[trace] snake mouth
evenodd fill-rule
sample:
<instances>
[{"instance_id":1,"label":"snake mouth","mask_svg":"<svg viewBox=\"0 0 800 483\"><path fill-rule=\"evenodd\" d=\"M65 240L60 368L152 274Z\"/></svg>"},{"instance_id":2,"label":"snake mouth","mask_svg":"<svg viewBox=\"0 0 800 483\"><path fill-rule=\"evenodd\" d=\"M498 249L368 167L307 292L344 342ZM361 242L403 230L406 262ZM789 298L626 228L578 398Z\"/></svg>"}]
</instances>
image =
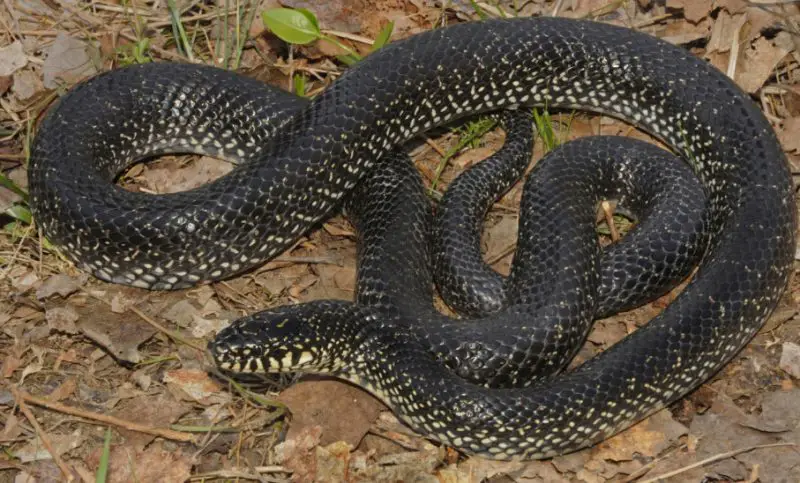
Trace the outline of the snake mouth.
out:
<instances>
[{"instance_id":1,"label":"snake mouth","mask_svg":"<svg viewBox=\"0 0 800 483\"><path fill-rule=\"evenodd\" d=\"M252 344L233 346L222 344L217 341L211 341L208 347L214 361L221 370L236 374L261 374L294 372L302 369L306 366L312 366L317 359L316 355L313 351L298 347L277 346L275 351L265 352L263 347Z\"/></svg>"},{"instance_id":2,"label":"snake mouth","mask_svg":"<svg viewBox=\"0 0 800 483\"><path fill-rule=\"evenodd\" d=\"M208 349L215 363L221 370L236 374L262 374L291 372L302 370L313 372L317 365L318 353L306 344L301 344L291 328L291 321L283 317L280 313L275 314L263 313L240 320L222 330L215 339L208 344ZM259 316L269 320L258 319Z\"/></svg>"}]
</instances>

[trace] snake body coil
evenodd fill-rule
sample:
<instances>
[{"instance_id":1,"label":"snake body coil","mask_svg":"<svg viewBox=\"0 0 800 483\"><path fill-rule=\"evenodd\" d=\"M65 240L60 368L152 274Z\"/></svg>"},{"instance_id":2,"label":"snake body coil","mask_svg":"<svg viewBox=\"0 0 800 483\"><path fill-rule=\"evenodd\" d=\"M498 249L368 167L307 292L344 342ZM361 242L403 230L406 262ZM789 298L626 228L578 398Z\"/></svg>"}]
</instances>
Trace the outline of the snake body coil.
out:
<instances>
[{"instance_id":1,"label":"snake body coil","mask_svg":"<svg viewBox=\"0 0 800 483\"><path fill-rule=\"evenodd\" d=\"M280 309L266 319L248 318L222 333L211 347L221 367L245 369L313 366L324 356L326 371L338 372L382 396L409 424L430 436L468 452L499 458L540 458L571 451L599 441L686 394L726 364L757 332L785 289L792 262L796 226L792 185L784 156L773 131L756 106L727 77L685 51L643 34L593 22L545 18L486 21L431 31L390 45L366 58L291 119L274 116L259 99L270 93L257 83L215 69L178 65L133 67L97 77L72 90L45 119L33 147L29 172L32 209L45 235L78 264L103 279L153 289L177 288L228 277L277 255L340 205L341 200L392 148L426 130L467 115L519 105L591 110L621 118L655 135L691 164L708 194L710 246L696 275L676 300L645 327L571 373L531 388L490 389L466 383L438 362L415 324L382 323L375 309L334 302ZM237 158L245 162L213 183L191 191L155 197L123 191L109 183L128 163L153 154L188 151ZM282 337L305 349L271 353L270 340ZM279 98L275 103L298 109L296 101Z\"/></svg>"}]
</instances>

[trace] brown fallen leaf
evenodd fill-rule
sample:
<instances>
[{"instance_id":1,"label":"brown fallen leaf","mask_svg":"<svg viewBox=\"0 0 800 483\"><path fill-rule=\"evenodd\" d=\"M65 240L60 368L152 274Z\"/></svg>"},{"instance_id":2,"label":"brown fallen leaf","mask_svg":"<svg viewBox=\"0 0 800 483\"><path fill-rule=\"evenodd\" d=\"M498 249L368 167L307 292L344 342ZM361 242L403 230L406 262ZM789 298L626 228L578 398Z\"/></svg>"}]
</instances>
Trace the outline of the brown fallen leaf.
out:
<instances>
[{"instance_id":1,"label":"brown fallen leaf","mask_svg":"<svg viewBox=\"0 0 800 483\"><path fill-rule=\"evenodd\" d=\"M77 326L81 333L101 346L118 360L130 364L135 364L143 359L137 348L154 335L155 331L150 325L145 323L137 316L129 312L115 313L106 304L90 297L84 306L74 307L79 316Z\"/></svg>"},{"instance_id":2,"label":"brown fallen leaf","mask_svg":"<svg viewBox=\"0 0 800 483\"><path fill-rule=\"evenodd\" d=\"M666 8L679 9L683 10L683 15L685 19L692 23L696 23L707 17L711 11L712 7L712 2L706 2L694 0L666 0Z\"/></svg>"},{"instance_id":3,"label":"brown fallen leaf","mask_svg":"<svg viewBox=\"0 0 800 483\"><path fill-rule=\"evenodd\" d=\"M190 300L183 299L174 304L161 314L163 318L172 322L181 327L190 327L195 316L199 315L199 310Z\"/></svg>"},{"instance_id":4,"label":"brown fallen leaf","mask_svg":"<svg viewBox=\"0 0 800 483\"><path fill-rule=\"evenodd\" d=\"M472 457L458 465L459 473L459 477L468 477L468 481L493 481L504 477L513 481L537 481L536 479L544 477L547 473L555 471L552 464L547 461L515 462L505 461L495 461L477 457Z\"/></svg>"},{"instance_id":5,"label":"brown fallen leaf","mask_svg":"<svg viewBox=\"0 0 800 483\"><path fill-rule=\"evenodd\" d=\"M0 76L0 96L4 95L9 90L13 83L13 76ZM8 191L7 189L3 191Z\"/></svg>"},{"instance_id":6,"label":"brown fallen leaf","mask_svg":"<svg viewBox=\"0 0 800 483\"><path fill-rule=\"evenodd\" d=\"M168 387L179 399L193 401L205 405L217 404L230 401L231 397L230 393L221 390L220 386L210 378L207 372L203 370L193 369L177 369L164 372L163 381Z\"/></svg>"},{"instance_id":7,"label":"brown fallen leaf","mask_svg":"<svg viewBox=\"0 0 800 483\"><path fill-rule=\"evenodd\" d=\"M354 299L355 272L355 267L340 267L335 265L323 264L318 264L313 267L314 271L317 272L317 283L308 287L303 295L307 300L326 299L350 300ZM349 284L349 289L345 286Z\"/></svg>"},{"instance_id":8,"label":"brown fallen leaf","mask_svg":"<svg viewBox=\"0 0 800 483\"><path fill-rule=\"evenodd\" d=\"M624 321L620 321L614 318L612 319L602 320L597 322L588 337L588 340L595 344L601 345L604 349L609 347L628 335L628 326Z\"/></svg>"},{"instance_id":9,"label":"brown fallen leaf","mask_svg":"<svg viewBox=\"0 0 800 483\"><path fill-rule=\"evenodd\" d=\"M46 51L47 56L42 67L42 71L44 86L49 89L54 89L65 83L71 85L98 72L88 52L90 46L85 42L69 35L63 31L59 31L53 42Z\"/></svg>"},{"instance_id":10,"label":"brown fallen leaf","mask_svg":"<svg viewBox=\"0 0 800 483\"><path fill-rule=\"evenodd\" d=\"M753 45L746 49L740 57L735 77L736 82L745 92L753 93L759 90L773 73L778 65L794 48L791 36L785 32L781 32L771 40L761 37L756 40Z\"/></svg>"},{"instance_id":11,"label":"brown fallen leaf","mask_svg":"<svg viewBox=\"0 0 800 483\"><path fill-rule=\"evenodd\" d=\"M491 261L500 259L498 257L509 258L505 255L510 255L509 248L514 246L517 240L518 226L518 216L514 215L504 215L499 217L498 221L494 224L486 229L486 259Z\"/></svg>"},{"instance_id":12,"label":"brown fallen leaf","mask_svg":"<svg viewBox=\"0 0 800 483\"><path fill-rule=\"evenodd\" d=\"M674 420L671 413L667 410L661 410L650 417L596 446L593 452L593 459L609 460L618 462L632 460L635 453L647 457L654 457L658 455L665 449L676 442L679 437L684 435L689 431L684 425Z\"/></svg>"},{"instance_id":13,"label":"brown fallen leaf","mask_svg":"<svg viewBox=\"0 0 800 483\"><path fill-rule=\"evenodd\" d=\"M747 20L746 15L742 14L732 15L726 11L721 11L717 19L713 24L710 38L706 48L706 55L716 52L723 53L729 52L734 45L733 42Z\"/></svg>"},{"instance_id":14,"label":"brown fallen leaf","mask_svg":"<svg viewBox=\"0 0 800 483\"><path fill-rule=\"evenodd\" d=\"M37 288L36 293L37 299L42 300L46 299L55 294L65 298L78 290L88 281L88 275L83 273L75 277L64 274L57 274L50 277L46 280Z\"/></svg>"},{"instance_id":15,"label":"brown fallen leaf","mask_svg":"<svg viewBox=\"0 0 800 483\"><path fill-rule=\"evenodd\" d=\"M190 454L184 454L181 449L174 449L168 450L159 445L155 445L142 450L126 445L114 445L110 453L108 483L118 483L135 481L146 482L180 482L187 481L191 475L192 462ZM90 456L89 466L98 469L100 460L100 451L98 450Z\"/></svg>"},{"instance_id":16,"label":"brown fallen leaf","mask_svg":"<svg viewBox=\"0 0 800 483\"><path fill-rule=\"evenodd\" d=\"M310 380L297 383L284 390L277 399L286 405L292 414L292 419L286 439L291 439L296 435L303 433L307 428L319 426L323 429L319 444L325 445L342 440L354 447L358 445L385 406L369 394L349 384L334 380Z\"/></svg>"},{"instance_id":17,"label":"brown fallen leaf","mask_svg":"<svg viewBox=\"0 0 800 483\"><path fill-rule=\"evenodd\" d=\"M144 186L147 191L158 193L174 193L191 189L208 183L233 170L233 164L219 159L203 156L196 160L187 163L181 159L172 158L163 160L156 164L148 165L135 180Z\"/></svg>"},{"instance_id":18,"label":"brown fallen leaf","mask_svg":"<svg viewBox=\"0 0 800 483\"><path fill-rule=\"evenodd\" d=\"M53 401L60 401L65 399L69 397L74 393L77 388L77 379L74 377L68 377L57 387L46 396L46 399Z\"/></svg>"},{"instance_id":19,"label":"brown fallen leaf","mask_svg":"<svg viewBox=\"0 0 800 483\"><path fill-rule=\"evenodd\" d=\"M291 297L295 299L300 299L305 291L319 281L318 276L312 274L308 274L296 281L291 287L288 292Z\"/></svg>"},{"instance_id":20,"label":"brown fallen leaf","mask_svg":"<svg viewBox=\"0 0 800 483\"><path fill-rule=\"evenodd\" d=\"M28 59L23 49L23 44L19 40L0 48L0 76L5 77L10 76L23 67L28 64Z\"/></svg>"},{"instance_id":21,"label":"brown fallen leaf","mask_svg":"<svg viewBox=\"0 0 800 483\"><path fill-rule=\"evenodd\" d=\"M695 458L700 460L740 448L759 445L774 442L774 437L767 433L752 428L742 424L752 420L728 398L722 394L718 394L711 408L704 413L695 416L690 426L690 435L697 439ZM706 477L729 478L736 480L744 480L748 474L747 468L735 459L726 459L682 476L695 479Z\"/></svg>"},{"instance_id":22,"label":"brown fallen leaf","mask_svg":"<svg viewBox=\"0 0 800 483\"><path fill-rule=\"evenodd\" d=\"M0 375L6 379L10 378L17 369L21 366L22 362L21 357L25 350L20 346L15 344L10 350L6 350L3 358L2 367L0 370Z\"/></svg>"},{"instance_id":23,"label":"brown fallen leaf","mask_svg":"<svg viewBox=\"0 0 800 483\"><path fill-rule=\"evenodd\" d=\"M47 435L54 450L59 457L81 446L87 438L79 428L71 433L64 434L50 433ZM28 442L18 449L14 451L14 456L24 463L43 460L52 460L52 455L45 447L40 439L37 437Z\"/></svg>"},{"instance_id":24,"label":"brown fallen leaf","mask_svg":"<svg viewBox=\"0 0 800 483\"><path fill-rule=\"evenodd\" d=\"M750 6L750 2L747 0L714 0L714 7L719 8L731 14L739 13L744 11Z\"/></svg>"},{"instance_id":25,"label":"brown fallen leaf","mask_svg":"<svg viewBox=\"0 0 800 483\"><path fill-rule=\"evenodd\" d=\"M26 269L28 268L20 266L13 269L9 272L9 276L12 286L20 295L30 290L42 282L34 270Z\"/></svg>"},{"instance_id":26,"label":"brown fallen leaf","mask_svg":"<svg viewBox=\"0 0 800 483\"><path fill-rule=\"evenodd\" d=\"M79 330L76 324L79 318L79 316L74 307L68 305L61 307L56 307L46 310L45 315L50 330L71 334L75 334L79 332Z\"/></svg>"},{"instance_id":27,"label":"brown fallen leaf","mask_svg":"<svg viewBox=\"0 0 800 483\"><path fill-rule=\"evenodd\" d=\"M293 472L291 477L291 481L302 482L314 481L317 473L316 458L316 449L319 444L322 432L322 428L318 426L307 427L293 438L287 438L286 441L275 446L274 450L276 462L285 467Z\"/></svg>"},{"instance_id":28,"label":"brown fallen leaf","mask_svg":"<svg viewBox=\"0 0 800 483\"><path fill-rule=\"evenodd\" d=\"M758 420L762 423L750 426L763 431L770 432L786 432L795 431L800 433L800 407L797 403L800 399L800 389L792 388L791 389L782 391L773 391L765 394L761 404L762 410Z\"/></svg>"},{"instance_id":29,"label":"brown fallen leaf","mask_svg":"<svg viewBox=\"0 0 800 483\"><path fill-rule=\"evenodd\" d=\"M334 483L346 481L348 476L351 452L353 447L343 441L338 441L325 446L317 446L316 457L317 477L315 481L321 483L329 482Z\"/></svg>"},{"instance_id":30,"label":"brown fallen leaf","mask_svg":"<svg viewBox=\"0 0 800 483\"><path fill-rule=\"evenodd\" d=\"M150 395L142 395L124 400L117 404L111 414L123 420L127 420L154 427L168 427L191 409L189 405L177 400L167 393L162 393L154 397ZM139 452L155 439L155 435L129 430L120 427L116 429L125 439L126 445L133 447Z\"/></svg>"}]
</instances>

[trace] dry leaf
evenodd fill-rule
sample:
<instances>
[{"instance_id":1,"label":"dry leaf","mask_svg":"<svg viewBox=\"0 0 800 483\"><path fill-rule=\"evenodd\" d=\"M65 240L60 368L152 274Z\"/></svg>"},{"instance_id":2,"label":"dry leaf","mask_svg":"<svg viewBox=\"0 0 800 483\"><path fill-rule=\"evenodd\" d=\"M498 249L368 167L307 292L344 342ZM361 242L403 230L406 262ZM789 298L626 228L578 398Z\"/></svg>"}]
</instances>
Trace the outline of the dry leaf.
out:
<instances>
[{"instance_id":1,"label":"dry leaf","mask_svg":"<svg viewBox=\"0 0 800 483\"><path fill-rule=\"evenodd\" d=\"M58 274L50 277L37 289L36 294L37 299L42 300L51 297L53 294L57 294L64 298L80 289L88 280L88 275L84 273L75 277L64 274Z\"/></svg>"},{"instance_id":2,"label":"dry leaf","mask_svg":"<svg viewBox=\"0 0 800 483\"><path fill-rule=\"evenodd\" d=\"M51 401L60 401L65 399L71 396L75 391L77 387L77 379L74 377L69 377L62 382L59 386L47 395L47 399Z\"/></svg>"},{"instance_id":3,"label":"dry leaf","mask_svg":"<svg viewBox=\"0 0 800 483\"><path fill-rule=\"evenodd\" d=\"M218 384L211 379L206 371L191 369L179 369L164 372L163 381L171 388L179 389L179 396L183 395L182 399L194 401L204 405L215 404L228 401L232 398L229 393L222 391Z\"/></svg>"},{"instance_id":4,"label":"dry leaf","mask_svg":"<svg viewBox=\"0 0 800 483\"><path fill-rule=\"evenodd\" d=\"M69 434L64 434L50 433L47 435L52 447L56 454L60 456L82 445L86 438L79 429ZM43 460L51 460L52 456L37 436L18 450L14 451L14 456L24 463Z\"/></svg>"},{"instance_id":5,"label":"dry leaf","mask_svg":"<svg viewBox=\"0 0 800 483\"><path fill-rule=\"evenodd\" d=\"M787 32L781 32L772 40L761 37L741 55L735 78L738 85L747 92L753 93L759 90L773 73L777 66L792 49L791 44L791 38Z\"/></svg>"},{"instance_id":6,"label":"dry leaf","mask_svg":"<svg viewBox=\"0 0 800 483\"><path fill-rule=\"evenodd\" d=\"M193 464L189 454L185 454L179 449L166 450L158 445L151 446L143 450L138 450L130 446L124 446L114 445L111 450L108 480L109 483L118 483L135 481L146 482L180 482L189 481ZM98 454L96 461L92 466L97 467L100 459Z\"/></svg>"},{"instance_id":7,"label":"dry leaf","mask_svg":"<svg viewBox=\"0 0 800 483\"><path fill-rule=\"evenodd\" d=\"M313 427L308 427L291 439L287 438L284 442L275 446L274 451L276 462L282 465L293 472L292 477L292 481L300 482L311 481L315 481L316 473L316 448L319 444L322 433L322 428L318 426Z\"/></svg>"},{"instance_id":8,"label":"dry leaf","mask_svg":"<svg viewBox=\"0 0 800 483\"><path fill-rule=\"evenodd\" d=\"M60 30L47 50L47 56L42 67L43 82L45 87L49 89L54 89L66 83L70 85L98 73L87 51L89 46L83 41L77 39Z\"/></svg>"},{"instance_id":9,"label":"dry leaf","mask_svg":"<svg viewBox=\"0 0 800 483\"><path fill-rule=\"evenodd\" d=\"M80 317L73 307L68 305L63 307L56 307L46 311L45 316L50 330L71 334L75 334L79 332L76 323Z\"/></svg>"},{"instance_id":10,"label":"dry leaf","mask_svg":"<svg viewBox=\"0 0 800 483\"><path fill-rule=\"evenodd\" d=\"M680 437L686 434L688 430L685 426L674 420L671 413L667 410L661 410L650 417L617 435L601 443L594 449L593 459L617 461L629 461L635 453L648 457L655 457Z\"/></svg>"},{"instance_id":11,"label":"dry leaf","mask_svg":"<svg viewBox=\"0 0 800 483\"><path fill-rule=\"evenodd\" d=\"M743 14L732 15L725 11L722 11L712 26L711 36L706 47L706 54L717 52L723 53L729 52L734 45L733 42L739 32L748 18Z\"/></svg>"},{"instance_id":12,"label":"dry leaf","mask_svg":"<svg viewBox=\"0 0 800 483\"><path fill-rule=\"evenodd\" d=\"M712 9L711 2L700 1L696 0L667 0L666 4L667 8L678 9L682 9L684 18L693 23L696 23L707 17L711 10Z\"/></svg>"},{"instance_id":13,"label":"dry leaf","mask_svg":"<svg viewBox=\"0 0 800 483\"><path fill-rule=\"evenodd\" d=\"M167 393L162 393L157 395L138 395L124 400L117 404L112 413L115 417L157 428L166 428L192 409L190 405L177 400ZM140 451L154 440L155 436L122 428L118 428L119 433L124 437L127 444Z\"/></svg>"},{"instance_id":14,"label":"dry leaf","mask_svg":"<svg viewBox=\"0 0 800 483\"><path fill-rule=\"evenodd\" d=\"M12 75L18 70L27 65L28 59L24 52L22 43L20 41L16 41L8 45L0 48L0 76L3 77Z\"/></svg>"},{"instance_id":15,"label":"dry leaf","mask_svg":"<svg viewBox=\"0 0 800 483\"><path fill-rule=\"evenodd\" d=\"M94 341L114 356L117 360L133 364L140 362L142 358L138 350L139 346L155 334L155 330L133 313L117 313L110 309L105 303L89 298L86 305L74 307L79 316L77 327L83 334Z\"/></svg>"},{"instance_id":16,"label":"dry leaf","mask_svg":"<svg viewBox=\"0 0 800 483\"><path fill-rule=\"evenodd\" d=\"M349 384L333 380L322 380L318 381L303 381L289 387L279 395L278 400L287 405L293 417L286 437L290 439L302 433L306 428L318 426L324 429L320 442L323 445L342 440L355 447L360 442L380 413L385 408L382 403L367 393Z\"/></svg>"}]
</instances>

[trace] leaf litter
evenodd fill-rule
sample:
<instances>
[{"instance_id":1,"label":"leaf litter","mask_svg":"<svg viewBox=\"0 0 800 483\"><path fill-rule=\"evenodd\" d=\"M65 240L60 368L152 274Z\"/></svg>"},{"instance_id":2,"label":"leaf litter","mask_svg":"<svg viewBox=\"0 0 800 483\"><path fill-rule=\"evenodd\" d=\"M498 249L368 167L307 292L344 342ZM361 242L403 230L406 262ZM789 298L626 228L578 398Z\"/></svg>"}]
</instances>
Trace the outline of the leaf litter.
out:
<instances>
[{"instance_id":1,"label":"leaf litter","mask_svg":"<svg viewBox=\"0 0 800 483\"><path fill-rule=\"evenodd\" d=\"M334 218L277 259L237 279L174 293L154 293L102 283L74 269L30 229L6 216L0 238L0 378L3 455L0 466L1 481L93 481L102 464L104 432L111 427L108 481L444 481L449 482L620 481L728 481L800 481L800 414L797 403L800 374L799 282L793 281L778 310L751 344L716 377L688 397L594 448L542 462L497 462L461 456L414 435L372 396L347 384L322 378L240 385L217 376L202 350L207 340L233 319L263 308L319 298L353 299L355 274L354 231L343 217ZM236 3L177 2L183 27L191 38L192 59L220 66L236 64L243 73L289 90L303 84L306 94L318 93L346 68L336 56L344 51L325 42L293 47L276 38L261 22L259 12L272 7L310 8L324 33L359 55L368 55L371 42L393 21L392 41L448 23L512 14L590 18L643 30L691 50L729 75L756 100L775 127L795 172L800 155L800 77L797 28L800 12L797 2L706 0L566 0L519 2L344 0L329 4L267 0ZM188 59L177 47L168 10L162 2L100 0L73 2L27 0L0 5L0 174L25 190L25 158L36 123L56 95L92 74L135 61ZM213 158L165 156L153 163L132 167L123 180L127 189L161 193L189 189L222 175L231 167ZM519 187L498 202L488 216L483 241L487 259L501 272L507 271L515 245ZM598 322L577 358L584 361L642 325L673 299L674 293L639 309ZM645 135L609 118L553 113L557 133L563 140L593 134ZM432 181L447 150L459 143L458 131L441 130L418 143L411 154L428 182ZM458 152L440 174L443 185L499 146L504 135L498 131L487 134L475 149ZM0 187L0 210L25 201L14 191Z\"/></svg>"}]
</instances>

